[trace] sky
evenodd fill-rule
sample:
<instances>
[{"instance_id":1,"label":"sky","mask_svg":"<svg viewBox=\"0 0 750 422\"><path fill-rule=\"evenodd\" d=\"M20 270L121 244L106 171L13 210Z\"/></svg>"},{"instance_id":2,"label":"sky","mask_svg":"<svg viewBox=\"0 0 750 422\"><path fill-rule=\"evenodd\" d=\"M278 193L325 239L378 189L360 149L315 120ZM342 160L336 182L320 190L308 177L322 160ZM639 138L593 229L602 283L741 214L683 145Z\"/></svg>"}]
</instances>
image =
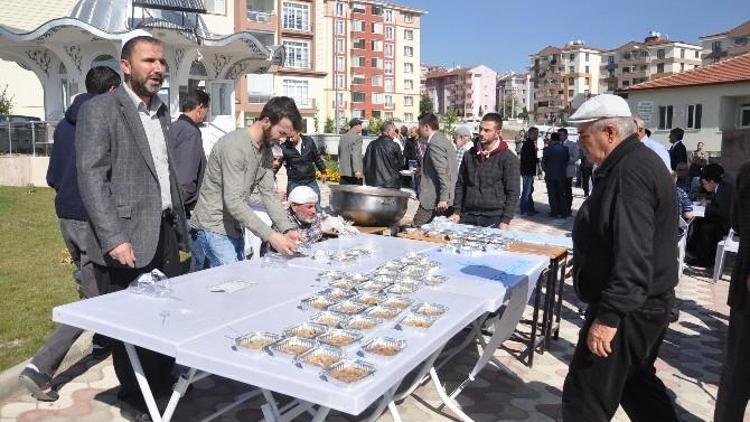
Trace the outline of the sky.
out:
<instances>
[{"instance_id":1,"label":"sky","mask_svg":"<svg viewBox=\"0 0 750 422\"><path fill-rule=\"evenodd\" d=\"M643 40L652 29L672 39L699 44L698 37L732 28L750 19L750 0L629 0L623 1L539 0L535 1L483 0L395 0L394 2L425 10L429 13L423 17L421 28L421 62L428 64L440 64L448 66L485 64L499 72L510 70L525 71L529 63L529 55L537 52L548 45L562 46L573 40L582 40L589 46L605 49L617 47L631 40Z\"/></svg>"}]
</instances>

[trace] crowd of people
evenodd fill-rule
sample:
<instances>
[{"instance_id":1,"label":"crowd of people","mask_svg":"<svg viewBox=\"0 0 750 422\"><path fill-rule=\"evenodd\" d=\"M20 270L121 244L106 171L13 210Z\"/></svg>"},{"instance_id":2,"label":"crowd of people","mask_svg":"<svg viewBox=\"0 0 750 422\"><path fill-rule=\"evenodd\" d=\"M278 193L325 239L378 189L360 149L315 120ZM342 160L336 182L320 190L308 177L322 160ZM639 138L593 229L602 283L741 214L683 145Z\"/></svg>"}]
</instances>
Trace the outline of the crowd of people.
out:
<instances>
[{"instance_id":1,"label":"crowd of people","mask_svg":"<svg viewBox=\"0 0 750 422\"><path fill-rule=\"evenodd\" d=\"M588 197L576 214L573 232L574 254L573 281L579 298L588 304L584 323L563 389L563 420L610 420L620 404L633 421L678 420L671 399L653 367L676 301L680 229L687 234L687 262L694 265L712 266L716 244L733 226L742 240L730 287L730 332L716 410L716 421L740 421L747 403L750 378L745 357L750 346L749 253L745 239L749 238L750 167L744 165L737 178L737 189L728 183L721 165L711 164L701 145L688 160L682 129L671 130L669 150L651 139L644 122L633 115L624 99L605 93L587 100L569 120L577 126L579 139L573 142L564 128L548 134L540 154L540 132L534 127L527 131L518 156L502 137L503 119L496 112L483 115L476 140L464 127L456 130L451 141L440 131L438 117L430 112L420 117L417 128L406 128L386 121L379 136L363 150L362 121L353 118L338 145L340 183L399 190L405 170L419 201L412 225L419 227L442 215L462 224L509 229L516 212L529 216L538 213L533 197L534 181L542 167L552 218L572 218L574 178ZM75 276L83 299L124 289L142 273L157 269L170 277L181 274L179 250L191 251L190 272L241 261L248 256L246 232L262 245L250 253L268 250L287 255L323 237L319 180L327 180L326 166L312 138L304 135L302 118L291 97L270 98L253 124L224 135L206 157L199 127L209 112L210 96L200 91L189 93L182 103L182 114L174 123L157 94L167 72L162 42L141 35L125 43L120 57L124 82L108 67L94 67L86 77L87 94L77 96L57 130L47 181L58 192L55 201L61 232L76 264ZM51 377L81 330L60 326L20 375L20 380L38 400L57 400ZM147 419L145 404L122 342L95 336L94 351L101 358L111 352L120 388L118 398ZM146 378L156 397L170 395L177 375L172 358L137 347ZM280 195L275 173L285 165L289 181ZM706 207L704 218L693 219L694 200Z\"/></svg>"}]
</instances>

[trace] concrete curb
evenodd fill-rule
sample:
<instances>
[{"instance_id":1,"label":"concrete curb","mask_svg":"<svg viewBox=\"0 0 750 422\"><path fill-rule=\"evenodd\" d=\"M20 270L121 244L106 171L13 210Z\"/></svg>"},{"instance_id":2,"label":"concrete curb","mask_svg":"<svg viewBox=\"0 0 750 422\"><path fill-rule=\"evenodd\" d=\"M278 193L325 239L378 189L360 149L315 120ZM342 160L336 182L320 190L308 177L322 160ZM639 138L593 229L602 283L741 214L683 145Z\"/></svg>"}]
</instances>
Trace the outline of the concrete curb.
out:
<instances>
[{"instance_id":1,"label":"concrete curb","mask_svg":"<svg viewBox=\"0 0 750 422\"><path fill-rule=\"evenodd\" d=\"M30 361L30 359L28 359L0 373L0 402L5 400L7 398L23 391L23 386L18 383L18 377L24 368Z\"/></svg>"}]
</instances>

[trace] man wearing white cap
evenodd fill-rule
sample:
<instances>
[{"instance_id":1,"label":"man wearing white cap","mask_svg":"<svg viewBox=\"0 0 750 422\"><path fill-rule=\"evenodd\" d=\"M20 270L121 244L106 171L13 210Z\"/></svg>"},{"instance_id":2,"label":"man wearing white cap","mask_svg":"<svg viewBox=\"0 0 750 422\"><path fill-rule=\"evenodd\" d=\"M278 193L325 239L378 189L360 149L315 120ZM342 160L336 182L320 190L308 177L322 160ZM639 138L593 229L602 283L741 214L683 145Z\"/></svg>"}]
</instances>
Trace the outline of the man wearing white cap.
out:
<instances>
[{"instance_id":1,"label":"man wearing white cap","mask_svg":"<svg viewBox=\"0 0 750 422\"><path fill-rule=\"evenodd\" d=\"M303 243L308 244L314 243L320 240L323 236L321 228L321 218L317 212L318 196L314 190L307 186L296 186L290 193L288 197L289 205L287 212L288 219L296 229L300 236Z\"/></svg>"},{"instance_id":2,"label":"man wearing white cap","mask_svg":"<svg viewBox=\"0 0 750 422\"><path fill-rule=\"evenodd\" d=\"M677 243L677 207L673 184L667 170L658 157L639 141L631 111L622 97L604 94L585 101L569 120L578 126L579 143L590 160L598 166L594 174L594 190L577 214L573 231L574 255L574 286L579 297L589 304L579 340L564 384L562 401L564 421L606 421L611 419L621 404L632 421L678 421L675 411L664 385L655 375L654 363L666 331L674 301L674 288L678 280Z\"/></svg>"}]
</instances>

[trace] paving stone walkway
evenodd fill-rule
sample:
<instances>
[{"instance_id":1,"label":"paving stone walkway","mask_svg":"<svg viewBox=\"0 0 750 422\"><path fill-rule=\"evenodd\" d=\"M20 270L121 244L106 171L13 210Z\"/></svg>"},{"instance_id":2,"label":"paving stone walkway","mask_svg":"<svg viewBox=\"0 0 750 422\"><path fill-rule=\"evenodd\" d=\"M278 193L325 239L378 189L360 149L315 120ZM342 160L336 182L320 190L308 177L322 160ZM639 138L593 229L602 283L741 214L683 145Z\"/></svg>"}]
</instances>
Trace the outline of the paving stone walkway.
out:
<instances>
[{"instance_id":1,"label":"paving stone walkway","mask_svg":"<svg viewBox=\"0 0 750 422\"><path fill-rule=\"evenodd\" d=\"M681 312L679 321L671 325L661 349L657 365L658 375L668 387L683 421L710 421L712 417L722 361L722 353L728 318L726 302L728 273L719 284L711 284L708 274L691 273L682 277L677 289ZM488 366L464 391L457 399L465 412L477 421L540 421L559 420L562 387L582 321L578 311L579 303L568 280L564 303L560 338L552 342L550 350L535 357L534 368L528 368L513 355L521 345L510 340L495 354L505 367L501 372ZM60 399L53 403L36 402L27 394L20 394L0 400L0 422L122 421L128 419L115 404L116 380L111 359L97 362L87 357L77 362L63 363L68 369L55 380L61 385ZM178 406L174 421L197 421L210 414L232 397L248 390L246 386L217 377L209 377L195 384L194 389ZM443 421L458 420L449 411L440 407L441 403L431 383L419 387L413 395L397 406L404 421ZM512 225L514 229L568 235L572 226L572 219L554 220L547 218L546 193L542 183L537 182L535 197L540 214L532 218L517 218ZM449 389L455 388L472 366L478 355L477 350L471 347L439 372ZM222 416L221 421L244 421L260 419L259 401L250 401ZM328 420L355 420L344 415L333 413ZM627 416L620 410L614 420L627 421ZM84 348L90 341L90 335L80 339ZM381 421L392 421L387 412L381 417ZM575 209L583 199L576 197ZM750 411L745 419L750 420Z\"/></svg>"}]
</instances>

